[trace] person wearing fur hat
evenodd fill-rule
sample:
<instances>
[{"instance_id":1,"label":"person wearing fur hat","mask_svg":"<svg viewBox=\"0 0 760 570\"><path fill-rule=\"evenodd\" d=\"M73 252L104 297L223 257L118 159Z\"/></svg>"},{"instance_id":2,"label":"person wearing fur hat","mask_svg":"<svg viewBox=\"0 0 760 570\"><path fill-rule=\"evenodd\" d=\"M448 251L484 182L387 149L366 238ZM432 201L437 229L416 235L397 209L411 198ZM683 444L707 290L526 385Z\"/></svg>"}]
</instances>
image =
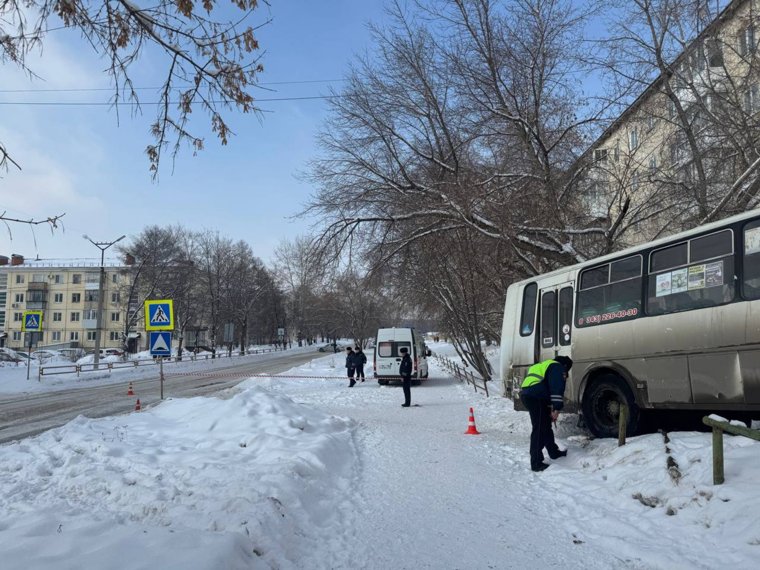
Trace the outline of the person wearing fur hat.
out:
<instances>
[{"instance_id":1,"label":"person wearing fur hat","mask_svg":"<svg viewBox=\"0 0 760 570\"><path fill-rule=\"evenodd\" d=\"M537 363L530 367L521 386L520 399L529 412L532 426L530 441L530 455L531 469L537 473L549 467L544 461L543 451L544 447L553 460L567 455L567 450L560 450L555 441L552 425L557 419L564 405L563 398L566 380L573 363L571 358L564 356L557 357Z\"/></svg>"}]
</instances>

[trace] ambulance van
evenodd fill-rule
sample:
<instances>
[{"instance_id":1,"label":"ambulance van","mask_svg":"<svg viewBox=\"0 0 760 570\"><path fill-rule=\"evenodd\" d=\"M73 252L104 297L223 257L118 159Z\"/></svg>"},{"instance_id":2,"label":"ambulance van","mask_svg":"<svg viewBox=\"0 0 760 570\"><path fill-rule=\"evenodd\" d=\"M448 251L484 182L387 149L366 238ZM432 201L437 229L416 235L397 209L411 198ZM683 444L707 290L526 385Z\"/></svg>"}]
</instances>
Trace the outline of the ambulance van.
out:
<instances>
[{"instance_id":1,"label":"ambulance van","mask_svg":"<svg viewBox=\"0 0 760 570\"><path fill-rule=\"evenodd\" d=\"M424 342L422 334L417 332L412 328L382 328L377 330L374 353L374 376L378 379L378 383L382 385L388 384L390 380L400 381L399 372L401 357L400 349L403 347L407 348L413 364L412 377L418 384L420 380L428 377L428 358L431 354Z\"/></svg>"}]
</instances>

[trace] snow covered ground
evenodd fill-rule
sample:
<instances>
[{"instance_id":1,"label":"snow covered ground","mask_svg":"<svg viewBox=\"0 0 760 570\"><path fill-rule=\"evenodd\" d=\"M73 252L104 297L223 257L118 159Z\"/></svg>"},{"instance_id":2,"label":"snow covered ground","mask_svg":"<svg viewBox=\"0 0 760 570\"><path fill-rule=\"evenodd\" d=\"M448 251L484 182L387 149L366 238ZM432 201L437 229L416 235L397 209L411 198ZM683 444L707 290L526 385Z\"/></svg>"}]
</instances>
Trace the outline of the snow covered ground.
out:
<instances>
[{"instance_id":1,"label":"snow covered ground","mask_svg":"<svg viewBox=\"0 0 760 570\"><path fill-rule=\"evenodd\" d=\"M710 433L688 432L633 437L620 449L613 440L590 440L575 425L575 416L561 416L557 433L568 454L542 473L531 473L528 460L529 418L500 396L485 397L447 377L434 360L430 381L412 389L412 401L421 406L403 409L400 386L379 386L372 379L348 389L341 355L327 355L292 371L291 375L329 378L255 378L220 398L173 399L138 413L95 420L82 418L34 438L0 447L0 547L3 569L96 569L389 568L483 569L490 568L751 568L760 560L757 477L760 472L760 443L740 437L725 437L726 484L712 486ZM479 436L465 435L469 406L474 407ZM448 344L429 343L435 353L454 355Z\"/></svg>"}]
</instances>

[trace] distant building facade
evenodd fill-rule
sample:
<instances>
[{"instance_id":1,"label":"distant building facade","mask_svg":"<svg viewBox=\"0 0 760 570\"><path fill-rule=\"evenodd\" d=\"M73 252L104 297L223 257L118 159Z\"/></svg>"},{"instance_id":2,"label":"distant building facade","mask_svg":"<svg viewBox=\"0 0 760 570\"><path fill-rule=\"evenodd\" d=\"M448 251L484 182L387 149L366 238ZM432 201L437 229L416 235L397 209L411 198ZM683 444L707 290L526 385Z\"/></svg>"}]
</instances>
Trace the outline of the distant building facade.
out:
<instances>
[{"instance_id":1,"label":"distant building facade","mask_svg":"<svg viewBox=\"0 0 760 570\"><path fill-rule=\"evenodd\" d=\"M36 347L58 348L69 347L90 350L95 348L98 321L97 316L99 297L100 261L92 259L48 260L29 261L18 255L10 257L0 256L0 332L5 346L17 349L25 349L25 337L22 328L24 311L43 311L43 333ZM124 280L130 277L120 261L106 259L101 340L101 348L123 348L125 344L124 333L124 321L126 314L126 304L123 298Z\"/></svg>"},{"instance_id":2,"label":"distant building facade","mask_svg":"<svg viewBox=\"0 0 760 570\"><path fill-rule=\"evenodd\" d=\"M684 50L606 130L591 146L582 159L589 166L584 183L588 210L597 217L614 219L624 209L637 220L625 246L682 230L681 220L699 221L724 206L723 199L734 184L742 184L741 175L752 167L757 157L756 147L760 137L760 0L735 0L728 3L715 20L706 25ZM741 189L747 196L747 202L735 201L732 207L736 209L751 207L758 188Z\"/></svg>"}]
</instances>

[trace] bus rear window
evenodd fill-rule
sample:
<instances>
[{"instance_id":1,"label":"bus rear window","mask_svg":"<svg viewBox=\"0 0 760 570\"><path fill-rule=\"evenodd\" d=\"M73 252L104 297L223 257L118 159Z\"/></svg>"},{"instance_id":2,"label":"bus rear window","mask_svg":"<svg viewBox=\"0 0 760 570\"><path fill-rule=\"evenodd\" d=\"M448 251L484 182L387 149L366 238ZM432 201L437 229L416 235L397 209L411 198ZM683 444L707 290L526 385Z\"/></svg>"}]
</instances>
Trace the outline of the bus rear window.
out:
<instances>
[{"instance_id":1,"label":"bus rear window","mask_svg":"<svg viewBox=\"0 0 760 570\"><path fill-rule=\"evenodd\" d=\"M743 295L745 299L756 299L760 298L760 221L753 221L745 225L743 235L744 249L742 274L743 278L742 286L743 290Z\"/></svg>"}]
</instances>

